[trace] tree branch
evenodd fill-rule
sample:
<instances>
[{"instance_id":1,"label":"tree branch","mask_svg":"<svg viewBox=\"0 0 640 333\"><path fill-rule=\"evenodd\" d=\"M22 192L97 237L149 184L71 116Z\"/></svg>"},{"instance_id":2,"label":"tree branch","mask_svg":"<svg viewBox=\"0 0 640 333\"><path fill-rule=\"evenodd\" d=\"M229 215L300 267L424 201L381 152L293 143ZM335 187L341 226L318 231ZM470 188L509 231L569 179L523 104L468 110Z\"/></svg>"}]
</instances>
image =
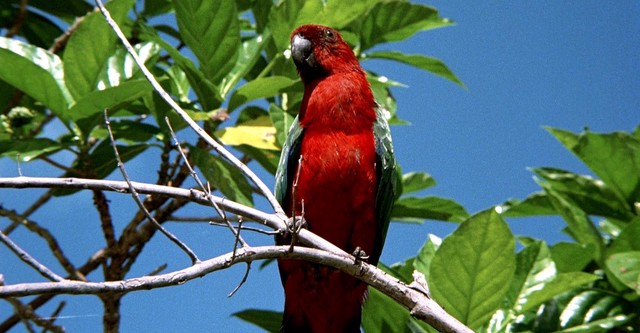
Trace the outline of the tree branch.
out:
<instances>
[{"instance_id":1,"label":"tree branch","mask_svg":"<svg viewBox=\"0 0 640 333\"><path fill-rule=\"evenodd\" d=\"M195 203L207 206L211 205L209 197L213 198L217 205L229 212L240 215L253 221L261 223L275 230L281 230L283 222L278 215L266 213L251 207L239 204L228 199L208 195L201 191L193 189L186 189L136 182L130 183L139 193L157 195L185 199ZM0 188L57 188L87 190L94 189L124 193L130 193L127 183L123 181L75 178L62 178L28 177L18 177L0 178ZM303 243L335 254L347 254L339 248L305 229L301 229L298 236Z\"/></svg>"},{"instance_id":2,"label":"tree branch","mask_svg":"<svg viewBox=\"0 0 640 333\"><path fill-rule=\"evenodd\" d=\"M67 280L59 282L50 282L17 284L0 287L0 297L13 297L44 294L48 293L65 294L91 294L120 293L166 287L182 284L190 280L202 277L212 272L223 269L240 262L249 263L256 260L282 258L304 260L336 268L365 282L384 293L409 310L413 316L426 322L442 332L473 332L444 311L437 303L424 293L412 288L374 266L361 262L355 264L351 256L339 255L316 249L297 246L291 252L288 246L263 246L242 248L237 250L234 256L232 252L196 264L184 269L156 276L148 276L120 281L96 282L82 282Z\"/></svg>"}]
</instances>

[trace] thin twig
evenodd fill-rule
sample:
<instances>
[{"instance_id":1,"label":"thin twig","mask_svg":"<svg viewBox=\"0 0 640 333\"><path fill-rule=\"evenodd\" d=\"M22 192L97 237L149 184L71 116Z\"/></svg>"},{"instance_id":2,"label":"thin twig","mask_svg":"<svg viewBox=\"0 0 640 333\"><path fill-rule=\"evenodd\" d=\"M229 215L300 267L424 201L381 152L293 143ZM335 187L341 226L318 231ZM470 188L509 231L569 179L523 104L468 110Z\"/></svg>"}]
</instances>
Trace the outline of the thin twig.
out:
<instances>
[{"instance_id":1,"label":"thin twig","mask_svg":"<svg viewBox=\"0 0 640 333\"><path fill-rule=\"evenodd\" d=\"M181 156L184 161L185 165L188 169L191 176L196 182L199 187L210 197L211 195L211 190L209 184L206 188L203 183L200 179L195 171L190 164L186 155L183 150L171 125L168 117L165 117L165 121L169 129L174 142ZM211 203L214 208L218 214L237 240L239 240L243 247L248 245L241 236L239 231L231 224L227 218L226 214L211 198Z\"/></svg>"},{"instance_id":2,"label":"thin twig","mask_svg":"<svg viewBox=\"0 0 640 333\"><path fill-rule=\"evenodd\" d=\"M290 252L292 252L296 242L297 242L297 236L299 231L296 218L297 212L296 206L297 200L297 190L303 162L303 157L302 153L299 157L298 162L296 173L296 177L292 185L291 194L291 207L292 205L291 214L291 224L289 227L289 232L291 233L291 237Z\"/></svg>"},{"instance_id":3,"label":"thin twig","mask_svg":"<svg viewBox=\"0 0 640 333\"><path fill-rule=\"evenodd\" d=\"M39 262L16 244L7 236L2 232L0 232L0 241L6 245L10 250L24 262L33 268L38 272L44 277L52 281L60 282L64 280L64 279Z\"/></svg>"},{"instance_id":4,"label":"thin twig","mask_svg":"<svg viewBox=\"0 0 640 333\"><path fill-rule=\"evenodd\" d=\"M19 33L25 21L27 14L27 6L28 0L20 0L18 10L18 14L15 19L10 29L6 32L5 37L7 38L11 38L15 35Z\"/></svg>"},{"instance_id":5,"label":"thin twig","mask_svg":"<svg viewBox=\"0 0 640 333\"><path fill-rule=\"evenodd\" d=\"M234 165L254 183L265 197L278 215L282 218L282 225L287 218L282 208L268 186L252 171L236 157L204 131L171 97L162 87L145 65L144 61L139 57L117 24L112 18L109 12L104 6L101 0L96 0L96 3L108 23L124 45L127 50L137 64L144 75L158 93L181 117L193 130L222 156Z\"/></svg>"},{"instance_id":6,"label":"thin twig","mask_svg":"<svg viewBox=\"0 0 640 333\"><path fill-rule=\"evenodd\" d=\"M251 262L246 262L246 269L242 279L238 285L227 295L228 298L232 297L244 284L246 282L250 272L251 266ZM231 258L235 258L235 253L234 256Z\"/></svg>"},{"instance_id":7,"label":"thin twig","mask_svg":"<svg viewBox=\"0 0 640 333\"><path fill-rule=\"evenodd\" d=\"M171 241L184 251L190 258L193 264L200 262L200 261L196 254L184 243L160 224L150 213L141 201L135 188L132 184L131 180L128 175L119 154L111 128L107 109L105 109L104 112L105 123L117 162L118 167L122 174L124 179L127 183L131 194L139 208L143 211L149 220Z\"/></svg>"},{"instance_id":8,"label":"thin twig","mask_svg":"<svg viewBox=\"0 0 640 333\"><path fill-rule=\"evenodd\" d=\"M24 215L20 215L14 211L8 210L0 209L0 216L4 216L7 217L17 225L23 225L30 231L42 238L47 244L51 252L61 265L67 272L71 276L78 279L84 279L80 274L76 276L77 270L76 268L64 253L57 240L53 234L47 229L41 226L37 223L28 219ZM4 235L8 236L6 231Z\"/></svg>"}]
</instances>

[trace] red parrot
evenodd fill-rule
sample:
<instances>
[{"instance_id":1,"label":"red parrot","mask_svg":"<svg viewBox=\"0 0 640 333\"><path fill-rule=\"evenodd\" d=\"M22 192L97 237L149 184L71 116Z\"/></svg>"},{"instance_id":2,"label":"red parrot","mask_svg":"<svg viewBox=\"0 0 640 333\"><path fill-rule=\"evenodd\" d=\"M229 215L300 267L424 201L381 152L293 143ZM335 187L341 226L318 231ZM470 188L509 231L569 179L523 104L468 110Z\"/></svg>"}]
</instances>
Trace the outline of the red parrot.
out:
<instances>
[{"instance_id":1,"label":"red parrot","mask_svg":"<svg viewBox=\"0 0 640 333\"><path fill-rule=\"evenodd\" d=\"M291 34L291 55L304 85L304 94L299 113L291 128L283 149L276 177L276 195L289 216L304 216L308 229L349 253L364 251L370 264L377 265L388 227L391 208L396 198L397 177L389 128L381 109L376 103L365 73L351 49L336 30L322 25L302 25ZM360 332L361 312L367 293L367 286L364 282L330 267L296 260L279 260L278 265L285 292L285 303L281 332Z\"/></svg>"}]
</instances>

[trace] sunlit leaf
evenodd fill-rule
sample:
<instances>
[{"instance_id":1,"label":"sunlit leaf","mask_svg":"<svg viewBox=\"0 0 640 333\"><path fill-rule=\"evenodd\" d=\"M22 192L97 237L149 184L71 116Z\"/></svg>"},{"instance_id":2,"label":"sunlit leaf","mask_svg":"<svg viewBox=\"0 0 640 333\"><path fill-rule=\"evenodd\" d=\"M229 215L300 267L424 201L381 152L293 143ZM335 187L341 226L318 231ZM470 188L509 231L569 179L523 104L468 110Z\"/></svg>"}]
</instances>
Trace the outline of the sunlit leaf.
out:
<instances>
[{"instance_id":1,"label":"sunlit leaf","mask_svg":"<svg viewBox=\"0 0 640 333\"><path fill-rule=\"evenodd\" d=\"M356 29L360 35L360 46L362 50L366 50L377 44L405 39L420 31L446 26L452 24L450 20L440 17L436 9L424 5L401 1L389 1L379 3L371 9L363 20Z\"/></svg>"},{"instance_id":2,"label":"sunlit leaf","mask_svg":"<svg viewBox=\"0 0 640 333\"><path fill-rule=\"evenodd\" d=\"M407 54L396 51L376 51L365 55L364 59L386 59L400 62L426 71L449 80L463 87L465 87L464 83L440 60L435 58L418 54Z\"/></svg>"},{"instance_id":3,"label":"sunlit leaf","mask_svg":"<svg viewBox=\"0 0 640 333\"><path fill-rule=\"evenodd\" d=\"M108 25L101 13L96 11L86 16L71 36L67 43L63 57L65 82L75 99L79 99L97 88L98 77L107 60L115 49L116 35ZM127 18L127 14L136 0L114 0L106 3L106 7L115 21L121 26Z\"/></svg>"},{"instance_id":4,"label":"sunlit leaf","mask_svg":"<svg viewBox=\"0 0 640 333\"><path fill-rule=\"evenodd\" d=\"M431 263L436 252L441 244L442 240L438 237L434 235L429 234L425 243L421 248L418 253L413 262L413 267L417 270L424 275L427 282L430 280L430 269Z\"/></svg>"},{"instance_id":5,"label":"sunlit leaf","mask_svg":"<svg viewBox=\"0 0 640 333\"><path fill-rule=\"evenodd\" d=\"M158 36L153 34L145 34L144 37L145 38L156 43L171 56L175 63L185 74L202 107L206 110L211 110L216 109L220 106L222 99L220 95L219 90L204 74L204 73L196 68L194 63L187 57L183 55L175 48L170 44L162 39Z\"/></svg>"},{"instance_id":6,"label":"sunlit leaf","mask_svg":"<svg viewBox=\"0 0 640 333\"><path fill-rule=\"evenodd\" d=\"M272 76L254 80L247 83L236 90L231 97L228 107L229 111L233 111L239 106L250 101L262 98L275 96L284 89L291 87L298 82L287 77L279 76Z\"/></svg>"},{"instance_id":7,"label":"sunlit leaf","mask_svg":"<svg viewBox=\"0 0 640 333\"><path fill-rule=\"evenodd\" d=\"M603 134L587 131L579 135L553 128L547 128L564 146L575 154L603 181L611 188L621 201L631 204L640 200L640 140L626 132L618 132Z\"/></svg>"},{"instance_id":8,"label":"sunlit leaf","mask_svg":"<svg viewBox=\"0 0 640 333\"><path fill-rule=\"evenodd\" d=\"M463 222L469 215L464 207L452 200L444 198L432 196L422 198L410 197L402 198L396 201L392 209L392 219L397 221L416 222L421 223L427 219L456 222Z\"/></svg>"},{"instance_id":9,"label":"sunlit leaf","mask_svg":"<svg viewBox=\"0 0 640 333\"><path fill-rule=\"evenodd\" d=\"M545 193L540 192L534 193L522 201L515 199L510 199L498 207L502 215L508 217L520 217L546 215L554 215L558 214Z\"/></svg>"},{"instance_id":10,"label":"sunlit leaf","mask_svg":"<svg viewBox=\"0 0 640 333\"><path fill-rule=\"evenodd\" d=\"M425 172L410 172L402 175L402 184L403 194L406 194L418 191L434 186L436 183L433 177L429 174Z\"/></svg>"},{"instance_id":11,"label":"sunlit leaf","mask_svg":"<svg viewBox=\"0 0 640 333\"><path fill-rule=\"evenodd\" d=\"M219 138L224 144L233 146L242 145L248 145L260 149L275 150L279 150L279 148L276 144L276 130L273 126L269 117L265 116L257 119L247 121L237 126L223 128L215 133L217 138Z\"/></svg>"},{"instance_id":12,"label":"sunlit leaf","mask_svg":"<svg viewBox=\"0 0 640 333\"><path fill-rule=\"evenodd\" d=\"M597 280L599 277L592 274L581 272L569 272L567 273L560 273L551 280L545 283L542 289L534 291L528 298L526 303L523 305L522 310L526 311L550 299L575 288Z\"/></svg>"},{"instance_id":13,"label":"sunlit leaf","mask_svg":"<svg viewBox=\"0 0 640 333\"><path fill-rule=\"evenodd\" d=\"M542 185L550 201L558 212L563 218L566 223L571 234L580 244L587 246L591 245L594 246L594 259L598 261L602 259L604 248L604 241L601 235L587 214L568 198L544 184Z\"/></svg>"},{"instance_id":14,"label":"sunlit leaf","mask_svg":"<svg viewBox=\"0 0 640 333\"><path fill-rule=\"evenodd\" d=\"M443 240L431 263L429 287L434 298L440 304L451 314L472 328L477 328L484 324L501 305L508 290L516 268L515 251L515 240L507 225L493 209L476 214L460 225L457 230Z\"/></svg>"},{"instance_id":15,"label":"sunlit leaf","mask_svg":"<svg viewBox=\"0 0 640 333\"><path fill-rule=\"evenodd\" d=\"M43 104L57 115L64 119L68 105L73 102L64 82L63 64L58 56L46 50L12 39L0 37L0 62L5 65L0 66L0 79L19 89Z\"/></svg>"},{"instance_id":16,"label":"sunlit leaf","mask_svg":"<svg viewBox=\"0 0 640 333\"><path fill-rule=\"evenodd\" d=\"M122 48L118 48L115 53L106 60L105 65L98 75L97 82L97 88L102 90L108 87L113 87L118 85L133 77L140 69L126 49ZM135 52L144 63L157 56L160 50L160 46L152 42L144 42L134 45Z\"/></svg>"},{"instance_id":17,"label":"sunlit leaf","mask_svg":"<svg viewBox=\"0 0 640 333\"><path fill-rule=\"evenodd\" d=\"M195 55L199 62L200 68L207 78L216 84L231 71L235 64L238 56L240 41L240 28L235 1L180 0L173 1L178 26L184 42Z\"/></svg>"},{"instance_id":18,"label":"sunlit leaf","mask_svg":"<svg viewBox=\"0 0 640 333\"><path fill-rule=\"evenodd\" d=\"M243 42L242 42L239 54L236 63L229 73L222 81L220 85L220 95L225 97L235 86L253 67L259 58L265 43L271 37L270 34L256 36Z\"/></svg>"},{"instance_id":19,"label":"sunlit leaf","mask_svg":"<svg viewBox=\"0 0 640 333\"><path fill-rule=\"evenodd\" d=\"M619 297L606 292L595 290L586 290L572 297L560 315L560 332L605 332L628 321L631 318L625 314L632 310L626 302Z\"/></svg>"},{"instance_id":20,"label":"sunlit leaf","mask_svg":"<svg viewBox=\"0 0 640 333\"><path fill-rule=\"evenodd\" d=\"M70 119L77 120L89 117L102 112L106 109L115 107L124 103L135 100L152 91L152 86L146 80L141 79L124 82L117 86L91 92L79 100L69 111Z\"/></svg>"},{"instance_id":21,"label":"sunlit leaf","mask_svg":"<svg viewBox=\"0 0 640 333\"><path fill-rule=\"evenodd\" d=\"M622 220L627 220L636 215L630 211L629 206L626 202L619 200L615 193L603 182L589 176L576 174L571 172L555 168L533 168L533 172L540 177L554 190L561 193L590 215L596 215L606 217L611 217Z\"/></svg>"}]
</instances>

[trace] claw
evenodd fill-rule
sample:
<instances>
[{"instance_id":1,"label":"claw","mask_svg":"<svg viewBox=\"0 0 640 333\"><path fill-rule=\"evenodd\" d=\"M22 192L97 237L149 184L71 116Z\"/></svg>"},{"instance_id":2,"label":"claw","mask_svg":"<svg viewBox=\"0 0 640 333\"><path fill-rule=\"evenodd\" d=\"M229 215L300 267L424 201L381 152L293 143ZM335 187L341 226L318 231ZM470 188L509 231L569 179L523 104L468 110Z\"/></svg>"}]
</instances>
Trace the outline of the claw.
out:
<instances>
[{"instance_id":1,"label":"claw","mask_svg":"<svg viewBox=\"0 0 640 333\"><path fill-rule=\"evenodd\" d=\"M355 257L354 263L356 264L360 262L366 262L369 258L369 257L364 250L361 249L361 247L357 246L352 255Z\"/></svg>"}]
</instances>

